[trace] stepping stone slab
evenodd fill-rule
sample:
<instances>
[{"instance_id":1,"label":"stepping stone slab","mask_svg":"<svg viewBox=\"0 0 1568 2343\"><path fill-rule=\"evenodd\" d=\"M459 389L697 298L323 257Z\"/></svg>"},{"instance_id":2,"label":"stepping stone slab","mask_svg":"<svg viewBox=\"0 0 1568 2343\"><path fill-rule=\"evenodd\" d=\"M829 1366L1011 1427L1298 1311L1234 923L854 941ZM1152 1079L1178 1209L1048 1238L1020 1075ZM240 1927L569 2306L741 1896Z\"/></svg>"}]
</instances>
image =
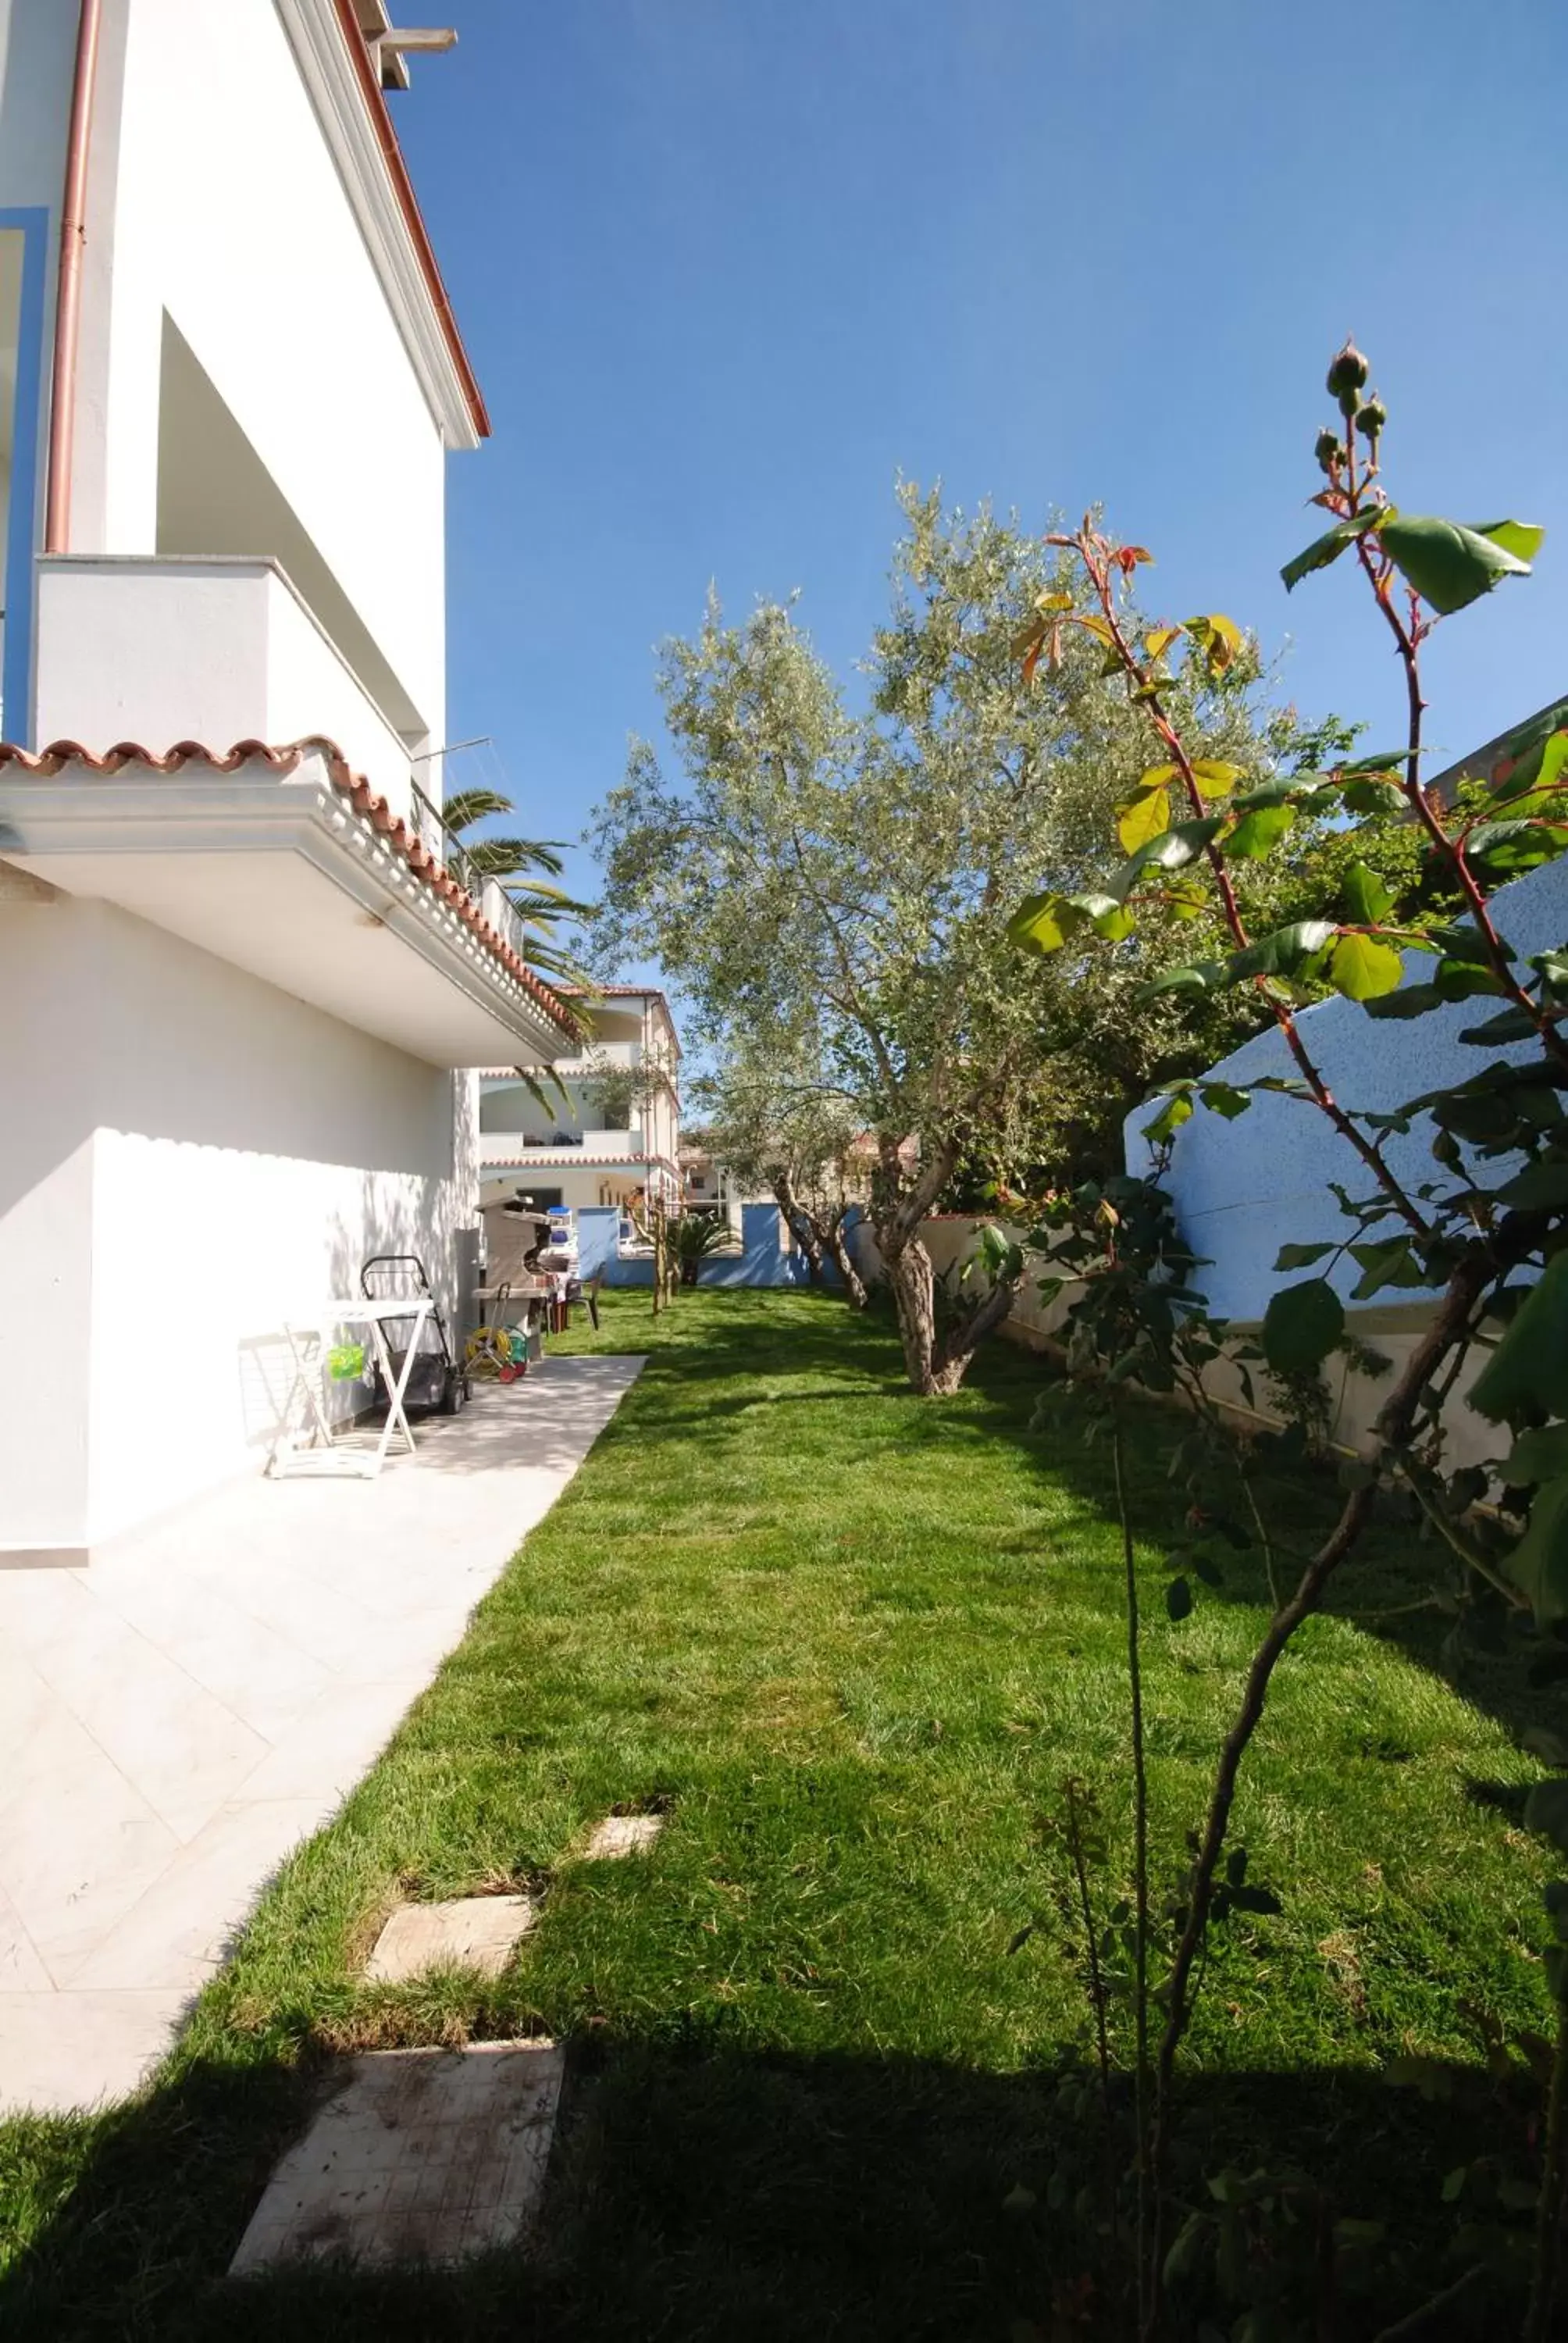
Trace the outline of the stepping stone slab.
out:
<instances>
[{"instance_id":1,"label":"stepping stone slab","mask_svg":"<svg viewBox=\"0 0 1568 2343\"><path fill-rule=\"evenodd\" d=\"M422 2049L375 2053L354 2058L305 2135L276 2166L230 2267L233 2277L297 2262L343 2257L359 2264L444 2263L516 2243L538 2215L564 2072L564 2050L553 2042L502 2042L458 2050Z\"/></svg>"},{"instance_id":2,"label":"stepping stone slab","mask_svg":"<svg viewBox=\"0 0 1568 2343\"><path fill-rule=\"evenodd\" d=\"M516 1896L473 1897L440 1904L417 1904L401 1906L393 1913L380 1934L365 1972L367 1982L405 1982L435 1966L462 1966L494 1978L501 1974L520 1937L531 1928L538 1914L528 1898Z\"/></svg>"},{"instance_id":3,"label":"stepping stone slab","mask_svg":"<svg viewBox=\"0 0 1568 2343\"><path fill-rule=\"evenodd\" d=\"M592 1834L586 1851L588 1859L612 1859L623 1857L650 1846L662 1830L664 1816L653 1815L611 1815L599 1824Z\"/></svg>"}]
</instances>

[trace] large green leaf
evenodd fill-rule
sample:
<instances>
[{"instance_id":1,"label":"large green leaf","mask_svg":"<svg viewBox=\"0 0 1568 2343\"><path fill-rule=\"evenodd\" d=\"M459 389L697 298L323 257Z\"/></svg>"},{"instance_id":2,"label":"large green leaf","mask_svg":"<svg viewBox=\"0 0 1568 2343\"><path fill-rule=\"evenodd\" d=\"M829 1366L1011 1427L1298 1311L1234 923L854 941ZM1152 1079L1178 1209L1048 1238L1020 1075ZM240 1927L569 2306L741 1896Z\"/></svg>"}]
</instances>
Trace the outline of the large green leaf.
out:
<instances>
[{"instance_id":1,"label":"large green leaf","mask_svg":"<svg viewBox=\"0 0 1568 2343\"><path fill-rule=\"evenodd\" d=\"M1337 1249L1330 1241L1313 1243L1288 1242L1281 1247L1273 1265L1277 1272L1311 1265Z\"/></svg>"},{"instance_id":2,"label":"large green leaf","mask_svg":"<svg viewBox=\"0 0 1568 2343\"><path fill-rule=\"evenodd\" d=\"M1342 780L1363 778L1393 777L1397 779L1404 771L1408 752L1406 746L1390 751L1372 753L1339 766L1336 769Z\"/></svg>"},{"instance_id":3,"label":"large green leaf","mask_svg":"<svg viewBox=\"0 0 1568 2343\"><path fill-rule=\"evenodd\" d=\"M1332 563L1358 538L1385 523L1392 508L1370 508L1358 514L1342 518L1283 567L1280 573L1288 592L1304 577Z\"/></svg>"},{"instance_id":4,"label":"large green leaf","mask_svg":"<svg viewBox=\"0 0 1568 2343\"><path fill-rule=\"evenodd\" d=\"M1529 574L1530 564L1491 537L1462 525L1430 516L1413 516L1390 512L1381 531L1381 543L1412 587L1440 613L1448 614L1468 606L1509 574Z\"/></svg>"},{"instance_id":5,"label":"large green leaf","mask_svg":"<svg viewBox=\"0 0 1568 2343\"><path fill-rule=\"evenodd\" d=\"M1430 945L1442 952L1446 960L1483 967L1489 965L1493 944L1467 920L1432 927L1428 933ZM1505 960L1512 961L1518 956L1505 940L1498 938Z\"/></svg>"},{"instance_id":6,"label":"large green leaf","mask_svg":"<svg viewBox=\"0 0 1568 2343\"><path fill-rule=\"evenodd\" d=\"M1312 1279L1284 1289L1274 1295L1268 1305L1262 1326L1262 1345L1269 1365L1280 1373L1309 1373L1318 1368L1342 1338L1344 1328L1344 1308L1333 1287L1324 1279Z\"/></svg>"},{"instance_id":7,"label":"large green leaf","mask_svg":"<svg viewBox=\"0 0 1568 2343\"><path fill-rule=\"evenodd\" d=\"M1153 1145L1163 1145L1169 1143L1181 1125L1190 1120L1194 1111L1191 1095L1179 1091L1166 1099L1159 1111L1142 1129L1141 1135Z\"/></svg>"},{"instance_id":8,"label":"large green leaf","mask_svg":"<svg viewBox=\"0 0 1568 2343\"><path fill-rule=\"evenodd\" d=\"M1448 996L1432 982L1408 986L1376 997L1370 997L1364 1004L1368 1013L1374 1017L1403 1021L1412 1020L1448 1005Z\"/></svg>"},{"instance_id":9,"label":"large green leaf","mask_svg":"<svg viewBox=\"0 0 1568 2343\"><path fill-rule=\"evenodd\" d=\"M1226 970L1221 962L1203 962L1176 967L1141 985L1135 996L1136 1002L1142 1003L1173 991L1202 992L1217 989L1226 981Z\"/></svg>"},{"instance_id":10,"label":"large green leaf","mask_svg":"<svg viewBox=\"0 0 1568 2343\"><path fill-rule=\"evenodd\" d=\"M1364 925L1376 926L1384 920L1395 900L1393 891L1367 864L1358 861L1351 866L1344 880L1344 893L1351 919Z\"/></svg>"},{"instance_id":11,"label":"large green leaf","mask_svg":"<svg viewBox=\"0 0 1568 2343\"><path fill-rule=\"evenodd\" d=\"M1546 534L1543 528L1507 519L1464 525L1473 532L1489 539L1526 564L1533 561Z\"/></svg>"},{"instance_id":12,"label":"large green leaf","mask_svg":"<svg viewBox=\"0 0 1568 2343\"><path fill-rule=\"evenodd\" d=\"M1151 870L1171 871L1183 868L1197 859L1223 826L1223 815L1186 821L1162 832L1140 849L1105 882L1108 892L1121 902L1144 872Z\"/></svg>"},{"instance_id":13,"label":"large green leaf","mask_svg":"<svg viewBox=\"0 0 1568 2343\"><path fill-rule=\"evenodd\" d=\"M1568 1204L1568 1162L1559 1158L1544 1157L1530 1163L1496 1192L1497 1200L1509 1208L1523 1211L1552 1211Z\"/></svg>"},{"instance_id":14,"label":"large green leaf","mask_svg":"<svg viewBox=\"0 0 1568 2343\"><path fill-rule=\"evenodd\" d=\"M1297 818L1295 807L1287 801L1270 806L1257 807L1243 813L1223 843L1226 856L1236 859L1260 859L1271 851L1291 830Z\"/></svg>"},{"instance_id":15,"label":"large green leaf","mask_svg":"<svg viewBox=\"0 0 1568 2343\"><path fill-rule=\"evenodd\" d=\"M1275 930L1231 956L1229 966L1231 981L1256 975L1289 975L1324 946L1334 933L1333 924L1322 919L1294 921Z\"/></svg>"},{"instance_id":16,"label":"large green leaf","mask_svg":"<svg viewBox=\"0 0 1568 2343\"><path fill-rule=\"evenodd\" d=\"M1568 764L1568 730L1559 729L1552 734L1542 749L1540 767L1533 785L1534 789L1543 792L1555 789L1562 784L1565 768Z\"/></svg>"},{"instance_id":17,"label":"large green leaf","mask_svg":"<svg viewBox=\"0 0 1568 2343\"><path fill-rule=\"evenodd\" d=\"M1138 789L1131 799L1118 809L1117 835L1124 851L1131 856L1167 831L1170 819L1170 791L1161 785Z\"/></svg>"},{"instance_id":18,"label":"large green leaf","mask_svg":"<svg viewBox=\"0 0 1568 2343\"><path fill-rule=\"evenodd\" d=\"M1532 1039L1538 1031L1536 1021L1524 1010L1509 1009L1485 1021L1480 1025L1462 1029L1457 1038L1462 1043L1482 1047L1493 1047Z\"/></svg>"},{"instance_id":19,"label":"large green leaf","mask_svg":"<svg viewBox=\"0 0 1568 2343\"><path fill-rule=\"evenodd\" d=\"M1326 776L1305 772L1282 780L1274 780L1235 795L1231 801L1231 811L1238 816L1246 811L1286 805L1303 806L1334 791L1336 784Z\"/></svg>"},{"instance_id":20,"label":"large green leaf","mask_svg":"<svg viewBox=\"0 0 1568 2343\"><path fill-rule=\"evenodd\" d=\"M1024 949L1044 955L1059 949L1070 937L1089 926L1108 940L1120 940L1133 930L1136 920L1115 897L1091 890L1067 897L1053 892L1030 897L1010 919L1008 931L1011 940Z\"/></svg>"},{"instance_id":21,"label":"large green leaf","mask_svg":"<svg viewBox=\"0 0 1568 2343\"><path fill-rule=\"evenodd\" d=\"M1012 941L1024 949L1044 956L1061 948L1066 937L1059 914L1063 899L1054 891L1030 896L1008 921L1008 933Z\"/></svg>"},{"instance_id":22,"label":"large green leaf","mask_svg":"<svg viewBox=\"0 0 1568 2343\"><path fill-rule=\"evenodd\" d=\"M1558 859L1568 848L1568 826L1526 818L1480 824L1471 834L1467 843L1472 866L1482 866L1489 876L1522 872Z\"/></svg>"},{"instance_id":23,"label":"large green leaf","mask_svg":"<svg viewBox=\"0 0 1568 2343\"><path fill-rule=\"evenodd\" d=\"M1558 1423L1528 1430L1518 1435L1509 1457L1499 1466L1499 1477L1509 1486L1524 1486L1568 1475L1568 1423Z\"/></svg>"},{"instance_id":24,"label":"large green leaf","mask_svg":"<svg viewBox=\"0 0 1568 2343\"><path fill-rule=\"evenodd\" d=\"M1386 814L1394 808L1402 795L1402 783L1396 779L1382 773L1346 779L1342 795L1342 802L1347 810L1360 814Z\"/></svg>"},{"instance_id":25,"label":"large green leaf","mask_svg":"<svg viewBox=\"0 0 1568 2343\"><path fill-rule=\"evenodd\" d=\"M1351 1245L1349 1251L1362 1272L1352 1296L1358 1301L1368 1299L1387 1286L1422 1288L1429 1282L1413 1252L1412 1240L1407 1233L1391 1238Z\"/></svg>"},{"instance_id":26,"label":"large green leaf","mask_svg":"<svg viewBox=\"0 0 1568 2343\"><path fill-rule=\"evenodd\" d=\"M1364 1004L1370 1016L1401 1019L1413 1018L1451 1003L1473 997L1500 994L1502 986L1490 969L1478 967L1469 960L1445 957L1440 962L1431 983L1412 984L1381 997L1368 1000Z\"/></svg>"},{"instance_id":27,"label":"large green leaf","mask_svg":"<svg viewBox=\"0 0 1568 2343\"><path fill-rule=\"evenodd\" d=\"M1209 759L1197 759L1192 761L1192 772L1201 788L1210 796L1229 794L1237 780L1244 777L1246 768L1231 762Z\"/></svg>"},{"instance_id":28,"label":"large green leaf","mask_svg":"<svg viewBox=\"0 0 1568 2343\"><path fill-rule=\"evenodd\" d=\"M1550 1480L1539 1487L1532 1502L1530 1519L1524 1535L1507 1559L1508 1573L1530 1601L1538 1625L1547 1627L1568 1615L1568 1476Z\"/></svg>"},{"instance_id":29,"label":"large green leaf","mask_svg":"<svg viewBox=\"0 0 1568 2343\"><path fill-rule=\"evenodd\" d=\"M1539 788L1554 786L1561 774L1561 757L1553 743L1568 740L1568 702L1560 701L1539 712L1500 739L1492 769L1492 786L1495 796L1505 801Z\"/></svg>"},{"instance_id":30,"label":"large green leaf","mask_svg":"<svg viewBox=\"0 0 1568 2343\"><path fill-rule=\"evenodd\" d=\"M1522 1414L1568 1417L1568 1252L1555 1254L1512 1322L1470 1393L1470 1405L1494 1422Z\"/></svg>"},{"instance_id":31,"label":"large green leaf","mask_svg":"<svg viewBox=\"0 0 1568 2343\"><path fill-rule=\"evenodd\" d=\"M1393 946L1353 930L1341 937L1331 956L1328 970L1330 980L1342 996L1361 1002L1392 992L1399 985L1402 964L1399 950Z\"/></svg>"}]
</instances>

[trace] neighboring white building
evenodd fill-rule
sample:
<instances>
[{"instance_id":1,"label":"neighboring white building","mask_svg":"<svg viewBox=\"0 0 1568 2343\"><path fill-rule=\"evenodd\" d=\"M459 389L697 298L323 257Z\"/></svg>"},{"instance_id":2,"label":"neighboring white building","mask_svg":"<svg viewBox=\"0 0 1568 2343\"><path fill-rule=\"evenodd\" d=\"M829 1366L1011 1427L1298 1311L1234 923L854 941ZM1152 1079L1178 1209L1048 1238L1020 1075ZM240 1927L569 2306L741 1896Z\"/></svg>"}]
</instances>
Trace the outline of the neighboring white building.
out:
<instances>
[{"instance_id":1,"label":"neighboring white building","mask_svg":"<svg viewBox=\"0 0 1568 2343\"><path fill-rule=\"evenodd\" d=\"M771 1191L748 1190L712 1149L703 1133L682 1144L678 1151L684 1211L712 1213L723 1218L734 1241L740 1242L744 1204L749 1202L772 1201Z\"/></svg>"},{"instance_id":2,"label":"neighboring white building","mask_svg":"<svg viewBox=\"0 0 1568 2343\"><path fill-rule=\"evenodd\" d=\"M0 0L0 542L5 548L0 783L0 1560L80 1561L95 1544L267 1456L286 1391L280 1322L355 1286L365 1255L417 1249L455 1312L478 1226L475 1067L508 1058L545 1065L575 1042L572 1013L522 963L520 930L501 890L474 881L413 782L445 740L444 476L447 451L477 447L488 426L408 183L381 88L403 78L379 0Z\"/></svg>"},{"instance_id":3,"label":"neighboring white building","mask_svg":"<svg viewBox=\"0 0 1568 2343\"><path fill-rule=\"evenodd\" d=\"M682 1051L667 999L658 989L613 985L598 990L584 1012L592 1031L588 1045L576 1055L557 1058L549 1069L520 1060L513 1068L491 1067L481 1080L479 1148L487 1216L493 1236L498 1236L495 1216L505 1202L527 1195L542 1209L553 1204L579 1208L623 1207L639 1196L661 1198L671 1213L680 1210L678 1069ZM606 1073L624 1076L623 1120L606 1122ZM571 999L581 1000L572 988L559 988Z\"/></svg>"}]
</instances>

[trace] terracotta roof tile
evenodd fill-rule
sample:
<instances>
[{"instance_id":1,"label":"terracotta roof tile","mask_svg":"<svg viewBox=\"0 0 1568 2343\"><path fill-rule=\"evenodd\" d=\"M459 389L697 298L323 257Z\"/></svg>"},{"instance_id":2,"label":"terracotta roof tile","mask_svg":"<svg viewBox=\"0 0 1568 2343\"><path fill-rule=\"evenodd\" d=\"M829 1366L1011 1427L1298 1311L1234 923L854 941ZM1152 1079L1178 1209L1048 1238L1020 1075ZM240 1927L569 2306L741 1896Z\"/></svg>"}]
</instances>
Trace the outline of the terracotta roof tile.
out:
<instances>
[{"instance_id":1,"label":"terracotta roof tile","mask_svg":"<svg viewBox=\"0 0 1568 2343\"><path fill-rule=\"evenodd\" d=\"M99 755L71 740L57 740L36 753L0 740L0 768L10 763L31 774L50 778L74 763L99 774L116 774L134 765L170 775L195 762L220 773L231 773L258 762L279 773L294 771L308 754L320 755L335 789L378 832L384 834L412 871L427 882L562 1031L574 1041L581 1039L581 1026L565 1001L529 969L508 942L486 920L479 906L362 776L353 772L338 745L322 735L279 746L246 739L224 752L192 739L179 742L160 755L136 742L122 742Z\"/></svg>"}]
</instances>

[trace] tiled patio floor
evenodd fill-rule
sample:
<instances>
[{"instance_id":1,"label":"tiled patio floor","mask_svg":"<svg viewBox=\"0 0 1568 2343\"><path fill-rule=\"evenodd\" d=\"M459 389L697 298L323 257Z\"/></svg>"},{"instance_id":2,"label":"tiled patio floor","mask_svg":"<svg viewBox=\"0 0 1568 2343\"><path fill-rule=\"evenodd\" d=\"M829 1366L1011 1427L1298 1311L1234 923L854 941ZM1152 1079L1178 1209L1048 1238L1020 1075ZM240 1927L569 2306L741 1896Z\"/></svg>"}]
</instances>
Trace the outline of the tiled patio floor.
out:
<instances>
[{"instance_id":1,"label":"tiled patio floor","mask_svg":"<svg viewBox=\"0 0 1568 2343\"><path fill-rule=\"evenodd\" d=\"M227 1487L76 1571L0 1571L0 2105L65 2108L125 2094L166 2046L181 2012L219 1965L226 1944L284 1855L327 1818L366 1770L464 1631L470 1611L574 1473L642 1366L640 1358L550 1359L518 1386L485 1388L459 1418L416 1423L419 1452L370 1482L347 1477L246 1481Z\"/></svg>"}]
</instances>

